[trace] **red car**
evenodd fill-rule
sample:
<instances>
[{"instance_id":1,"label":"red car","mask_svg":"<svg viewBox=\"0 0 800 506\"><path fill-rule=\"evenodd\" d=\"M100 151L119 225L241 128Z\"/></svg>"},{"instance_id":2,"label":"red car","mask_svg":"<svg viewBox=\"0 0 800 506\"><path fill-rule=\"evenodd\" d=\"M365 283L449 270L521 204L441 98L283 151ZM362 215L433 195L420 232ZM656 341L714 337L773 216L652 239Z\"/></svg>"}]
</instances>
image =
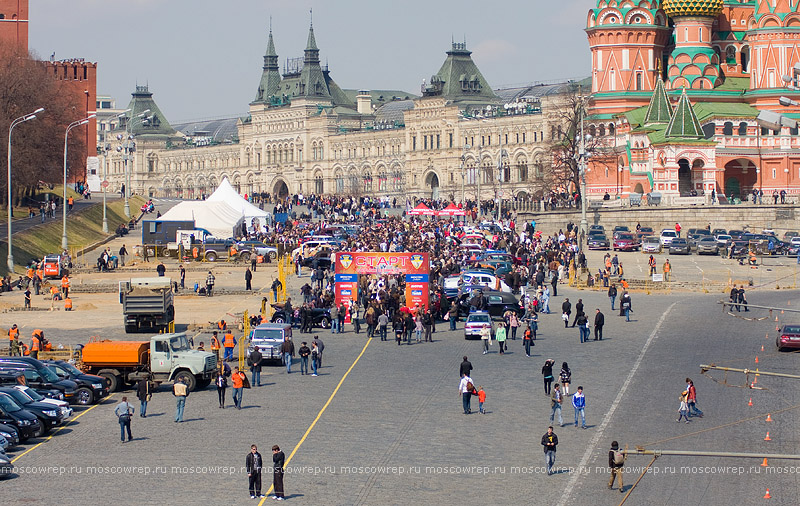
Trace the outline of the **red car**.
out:
<instances>
[{"instance_id":1,"label":"red car","mask_svg":"<svg viewBox=\"0 0 800 506\"><path fill-rule=\"evenodd\" d=\"M619 232L614 234L613 245L613 250L616 251L618 250L623 251L633 251L638 250L639 246L639 242L635 236L631 233L621 233Z\"/></svg>"},{"instance_id":2,"label":"red car","mask_svg":"<svg viewBox=\"0 0 800 506\"><path fill-rule=\"evenodd\" d=\"M779 351L789 348L800 348L800 325L784 325L779 335L776 339L776 345Z\"/></svg>"}]
</instances>

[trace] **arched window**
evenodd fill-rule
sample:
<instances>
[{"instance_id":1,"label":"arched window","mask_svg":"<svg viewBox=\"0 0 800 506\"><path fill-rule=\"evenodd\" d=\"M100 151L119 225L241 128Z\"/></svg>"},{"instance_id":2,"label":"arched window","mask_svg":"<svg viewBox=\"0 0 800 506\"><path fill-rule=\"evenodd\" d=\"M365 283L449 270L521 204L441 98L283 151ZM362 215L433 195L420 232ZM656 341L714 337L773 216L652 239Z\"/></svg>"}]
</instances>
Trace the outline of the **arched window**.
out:
<instances>
[{"instance_id":1,"label":"arched window","mask_svg":"<svg viewBox=\"0 0 800 506\"><path fill-rule=\"evenodd\" d=\"M636 90L640 92L643 88L643 76L641 72L637 72L636 75Z\"/></svg>"},{"instance_id":2,"label":"arched window","mask_svg":"<svg viewBox=\"0 0 800 506\"><path fill-rule=\"evenodd\" d=\"M604 124L601 124L599 128L599 136L601 136L601 137L606 135L606 131L605 126Z\"/></svg>"},{"instance_id":3,"label":"arched window","mask_svg":"<svg viewBox=\"0 0 800 506\"><path fill-rule=\"evenodd\" d=\"M733 123L729 121L724 123L723 128L723 135L728 136L734 135L733 134Z\"/></svg>"},{"instance_id":4,"label":"arched window","mask_svg":"<svg viewBox=\"0 0 800 506\"><path fill-rule=\"evenodd\" d=\"M517 161L517 165L518 181L521 182L526 182L528 178L528 170L527 159L521 158Z\"/></svg>"},{"instance_id":5,"label":"arched window","mask_svg":"<svg viewBox=\"0 0 800 506\"><path fill-rule=\"evenodd\" d=\"M739 126L738 127L738 132L737 132L739 136L745 136L747 135L747 131L748 125L746 122L740 122Z\"/></svg>"}]
</instances>

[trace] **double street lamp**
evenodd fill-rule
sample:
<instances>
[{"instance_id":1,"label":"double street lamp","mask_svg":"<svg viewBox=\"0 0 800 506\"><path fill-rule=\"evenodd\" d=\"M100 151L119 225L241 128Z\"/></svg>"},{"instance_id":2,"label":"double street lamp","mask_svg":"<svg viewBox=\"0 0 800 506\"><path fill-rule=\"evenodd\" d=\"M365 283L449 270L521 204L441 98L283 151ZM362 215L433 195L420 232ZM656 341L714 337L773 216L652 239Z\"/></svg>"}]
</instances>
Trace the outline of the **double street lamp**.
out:
<instances>
[{"instance_id":1,"label":"double street lamp","mask_svg":"<svg viewBox=\"0 0 800 506\"><path fill-rule=\"evenodd\" d=\"M68 143L68 137L71 130L77 127L87 124L90 120L96 116L94 113L85 118L72 122L67 126L65 134L64 149L63 178L63 189L62 212L62 249L65 250L68 248L66 221L67 207L67 165Z\"/></svg>"},{"instance_id":2,"label":"double street lamp","mask_svg":"<svg viewBox=\"0 0 800 506\"><path fill-rule=\"evenodd\" d=\"M126 122L125 135L117 134L117 141L124 141L121 145L117 147L117 151L123 154L123 159L125 172L124 193L124 212L127 218L131 217L129 202L129 195L131 191L130 186L130 172L128 166L129 161L133 160L135 149L135 142L133 142L134 137L130 132L133 126L134 121L139 120L146 124L149 120L147 115L151 109L147 109Z\"/></svg>"},{"instance_id":3,"label":"double street lamp","mask_svg":"<svg viewBox=\"0 0 800 506\"><path fill-rule=\"evenodd\" d=\"M8 198L8 244L7 265L9 273L13 273L14 266L12 250L12 219L13 211L11 177L11 138L14 127L22 123L35 119L36 115L46 110L40 107L33 112L19 117L13 120L9 128L7 159L7 176Z\"/></svg>"}]
</instances>

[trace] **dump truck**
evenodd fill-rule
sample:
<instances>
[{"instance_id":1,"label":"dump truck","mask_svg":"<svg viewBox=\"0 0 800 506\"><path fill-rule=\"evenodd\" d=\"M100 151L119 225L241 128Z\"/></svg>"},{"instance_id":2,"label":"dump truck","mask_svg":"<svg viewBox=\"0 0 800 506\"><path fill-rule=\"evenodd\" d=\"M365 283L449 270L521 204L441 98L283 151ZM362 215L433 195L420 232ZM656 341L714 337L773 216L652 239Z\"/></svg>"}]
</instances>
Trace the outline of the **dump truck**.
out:
<instances>
[{"instance_id":1,"label":"dump truck","mask_svg":"<svg viewBox=\"0 0 800 506\"><path fill-rule=\"evenodd\" d=\"M119 300L123 307L124 323L126 333L138 332L144 329L157 331L162 330L166 331L174 319L174 299L171 279L164 277L157 277L153 278L135 278L119 283Z\"/></svg>"},{"instance_id":2,"label":"dump truck","mask_svg":"<svg viewBox=\"0 0 800 506\"><path fill-rule=\"evenodd\" d=\"M190 391L208 386L217 372L217 360L214 354L203 351L191 350L185 333L156 334L147 341L118 341L93 339L82 348L80 364L87 373L97 375L106 379L109 385L109 392L120 390L127 385L133 385L142 379L147 379L157 384L184 379Z\"/></svg>"}]
</instances>

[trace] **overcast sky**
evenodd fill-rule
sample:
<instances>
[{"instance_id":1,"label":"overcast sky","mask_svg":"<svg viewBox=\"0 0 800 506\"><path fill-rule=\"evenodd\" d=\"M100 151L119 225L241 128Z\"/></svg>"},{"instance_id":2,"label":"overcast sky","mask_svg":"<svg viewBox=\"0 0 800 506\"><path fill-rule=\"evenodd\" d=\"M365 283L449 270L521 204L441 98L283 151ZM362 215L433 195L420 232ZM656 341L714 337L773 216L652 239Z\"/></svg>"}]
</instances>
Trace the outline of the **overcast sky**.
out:
<instances>
[{"instance_id":1,"label":"overcast sky","mask_svg":"<svg viewBox=\"0 0 800 506\"><path fill-rule=\"evenodd\" d=\"M136 84L148 83L160 108L171 121L244 114L258 87L271 17L281 69L286 58L302 56L308 34L309 8L313 8L314 31L322 62L328 61L332 77L344 89L398 89L419 94L419 84L439 70L453 35L458 42L465 38L475 61L493 88L536 81L589 76L590 57L584 30L587 10L596 4L596 0L515 0L511 1L443 0L227 0L30 0L30 49L46 60L55 51L57 59L81 58L98 63L98 93L116 97L118 107L125 107Z\"/></svg>"}]
</instances>

